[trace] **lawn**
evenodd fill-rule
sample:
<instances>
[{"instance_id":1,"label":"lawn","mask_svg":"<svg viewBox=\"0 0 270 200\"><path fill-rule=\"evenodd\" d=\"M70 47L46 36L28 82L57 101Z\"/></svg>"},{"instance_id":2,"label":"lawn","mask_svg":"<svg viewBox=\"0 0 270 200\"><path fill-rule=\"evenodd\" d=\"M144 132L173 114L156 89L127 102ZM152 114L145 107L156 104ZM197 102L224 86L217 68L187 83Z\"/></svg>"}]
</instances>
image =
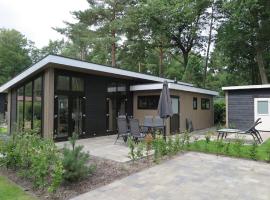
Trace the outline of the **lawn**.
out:
<instances>
[{"instance_id":1,"label":"lawn","mask_svg":"<svg viewBox=\"0 0 270 200\"><path fill-rule=\"evenodd\" d=\"M6 134L7 132L7 128L3 127L0 127L0 134Z\"/></svg>"},{"instance_id":2,"label":"lawn","mask_svg":"<svg viewBox=\"0 0 270 200\"><path fill-rule=\"evenodd\" d=\"M0 199L7 200L37 200L34 197L26 193L19 187L15 184L11 182L6 178L2 176L0 176Z\"/></svg>"},{"instance_id":3,"label":"lawn","mask_svg":"<svg viewBox=\"0 0 270 200\"><path fill-rule=\"evenodd\" d=\"M223 142L211 141L207 143L206 140L200 140L190 144L189 150L194 151L206 152L216 154L226 155L235 157L239 157L252 159L257 160L266 161L270 162L270 139L269 139L261 145L256 146L248 145L244 145L240 143L234 142L229 143L227 142Z\"/></svg>"}]
</instances>

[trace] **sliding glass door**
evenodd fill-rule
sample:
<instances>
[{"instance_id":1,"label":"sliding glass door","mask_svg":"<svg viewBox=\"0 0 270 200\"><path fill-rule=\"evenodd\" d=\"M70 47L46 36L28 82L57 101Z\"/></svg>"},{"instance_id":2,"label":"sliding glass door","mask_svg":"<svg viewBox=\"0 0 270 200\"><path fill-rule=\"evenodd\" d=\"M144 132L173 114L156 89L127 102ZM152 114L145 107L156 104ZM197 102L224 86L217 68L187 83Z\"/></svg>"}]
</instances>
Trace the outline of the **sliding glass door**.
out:
<instances>
[{"instance_id":1,"label":"sliding glass door","mask_svg":"<svg viewBox=\"0 0 270 200\"><path fill-rule=\"evenodd\" d=\"M83 137L85 135L84 124L86 115L85 114L85 106L84 85L84 79L80 77L76 77L68 75L64 75L60 74L61 75L56 75L56 84L54 118L54 139L59 140L65 140L72 136L75 132L79 137Z\"/></svg>"}]
</instances>

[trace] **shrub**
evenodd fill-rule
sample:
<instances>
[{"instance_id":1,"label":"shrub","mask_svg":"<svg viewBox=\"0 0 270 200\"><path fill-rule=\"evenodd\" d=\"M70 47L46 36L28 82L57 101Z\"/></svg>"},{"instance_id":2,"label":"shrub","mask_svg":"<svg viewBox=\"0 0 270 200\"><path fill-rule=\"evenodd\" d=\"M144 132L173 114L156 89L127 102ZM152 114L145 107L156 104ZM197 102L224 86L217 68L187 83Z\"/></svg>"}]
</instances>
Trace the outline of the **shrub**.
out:
<instances>
[{"instance_id":1,"label":"shrub","mask_svg":"<svg viewBox=\"0 0 270 200\"><path fill-rule=\"evenodd\" d=\"M250 149L249 155L252 160L257 160L257 152L258 144L254 141L252 144L251 148Z\"/></svg>"},{"instance_id":2,"label":"shrub","mask_svg":"<svg viewBox=\"0 0 270 200\"><path fill-rule=\"evenodd\" d=\"M218 101L214 103L214 123L217 124L224 124L225 122L225 120L226 106L224 102L225 101Z\"/></svg>"},{"instance_id":3,"label":"shrub","mask_svg":"<svg viewBox=\"0 0 270 200\"><path fill-rule=\"evenodd\" d=\"M266 156L266 161L270 163L270 146L269 144L266 150L267 158Z\"/></svg>"},{"instance_id":4,"label":"shrub","mask_svg":"<svg viewBox=\"0 0 270 200\"><path fill-rule=\"evenodd\" d=\"M49 191L55 191L60 185L62 181L63 176L63 168L61 160L61 155L53 141L49 139L43 139L38 136L34 130L25 130L25 131L14 134L10 140L4 144L3 148L1 148L1 152L3 155L0 162L8 168L14 168L18 170L19 174L29 179L33 182L33 186L39 188L49 188Z\"/></svg>"},{"instance_id":5,"label":"shrub","mask_svg":"<svg viewBox=\"0 0 270 200\"><path fill-rule=\"evenodd\" d=\"M78 139L78 135L77 134L73 134L73 135L69 140L70 143L72 148L70 149L65 146L63 150L63 164L64 172L63 176L65 180L70 182L74 182L86 177L87 176L92 173L95 168L94 166L88 166L88 162L90 157L88 153L84 153L82 150L84 146L76 146L76 140Z\"/></svg>"}]
</instances>

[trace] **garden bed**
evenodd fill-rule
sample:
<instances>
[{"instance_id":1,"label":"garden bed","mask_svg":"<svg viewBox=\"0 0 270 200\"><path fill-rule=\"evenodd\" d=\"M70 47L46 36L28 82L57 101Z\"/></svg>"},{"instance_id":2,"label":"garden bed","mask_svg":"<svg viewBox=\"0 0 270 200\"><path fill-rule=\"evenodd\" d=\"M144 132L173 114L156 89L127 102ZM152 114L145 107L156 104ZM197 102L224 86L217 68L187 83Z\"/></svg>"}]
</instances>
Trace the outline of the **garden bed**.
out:
<instances>
[{"instance_id":1,"label":"garden bed","mask_svg":"<svg viewBox=\"0 0 270 200\"><path fill-rule=\"evenodd\" d=\"M149 161L145 158L133 162L123 163L117 162L110 160L91 156L89 164L93 164L97 167L94 173L85 179L78 182L72 183L63 183L53 195L45 190L34 189L30 181L19 176L16 171L12 170L8 170L4 168L0 168L0 173L24 188L28 191L32 193L40 199L43 200L53 199L58 200L66 200L81 194L95 189L110 183L114 181L125 177L137 172L141 171L154 165L156 165L154 161L152 156L149 157ZM172 158L165 155L160 161L160 163Z\"/></svg>"}]
</instances>

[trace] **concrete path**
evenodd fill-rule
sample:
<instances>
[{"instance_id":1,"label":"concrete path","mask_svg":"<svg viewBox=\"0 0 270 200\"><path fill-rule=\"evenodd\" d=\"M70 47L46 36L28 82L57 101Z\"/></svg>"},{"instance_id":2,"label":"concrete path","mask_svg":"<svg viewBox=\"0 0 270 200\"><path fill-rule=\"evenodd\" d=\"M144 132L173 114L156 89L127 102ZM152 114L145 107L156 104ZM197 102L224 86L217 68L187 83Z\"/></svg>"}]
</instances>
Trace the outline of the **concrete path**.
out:
<instances>
[{"instance_id":1,"label":"concrete path","mask_svg":"<svg viewBox=\"0 0 270 200\"><path fill-rule=\"evenodd\" d=\"M128 144L125 144L122 138L119 138L116 144L114 144L116 139L117 135L109 135L111 136L106 136L90 138L86 139L80 139L77 141L77 145L81 145L85 148L82 149L86 152L89 152L90 155L101 157L106 159L110 159L119 162L126 162L131 160L128 156L129 149L127 145ZM64 147L65 144L69 147L71 147L68 141L64 141L66 142L57 142L56 145L60 148Z\"/></svg>"},{"instance_id":2,"label":"concrete path","mask_svg":"<svg viewBox=\"0 0 270 200\"><path fill-rule=\"evenodd\" d=\"M73 199L74 200L159 200L229 200L270 200L270 164L226 157L219 157L212 155L190 152L151 168L135 174L79 196Z\"/></svg>"}]
</instances>

